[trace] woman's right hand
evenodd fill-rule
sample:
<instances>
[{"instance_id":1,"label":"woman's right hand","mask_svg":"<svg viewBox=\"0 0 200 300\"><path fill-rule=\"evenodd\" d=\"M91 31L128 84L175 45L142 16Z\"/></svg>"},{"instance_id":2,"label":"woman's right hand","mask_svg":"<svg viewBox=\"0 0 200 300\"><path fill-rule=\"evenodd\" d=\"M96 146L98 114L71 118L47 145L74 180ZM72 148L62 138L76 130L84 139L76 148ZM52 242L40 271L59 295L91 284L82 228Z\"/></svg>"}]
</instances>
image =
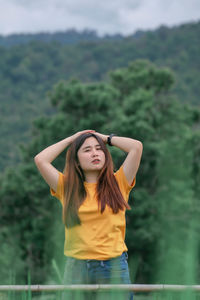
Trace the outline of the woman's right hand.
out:
<instances>
[{"instance_id":1,"label":"woman's right hand","mask_svg":"<svg viewBox=\"0 0 200 300\"><path fill-rule=\"evenodd\" d=\"M80 131L76 133L69 138L71 138L71 142L72 142L81 135L85 133L95 133L95 130L82 130L84 131Z\"/></svg>"}]
</instances>

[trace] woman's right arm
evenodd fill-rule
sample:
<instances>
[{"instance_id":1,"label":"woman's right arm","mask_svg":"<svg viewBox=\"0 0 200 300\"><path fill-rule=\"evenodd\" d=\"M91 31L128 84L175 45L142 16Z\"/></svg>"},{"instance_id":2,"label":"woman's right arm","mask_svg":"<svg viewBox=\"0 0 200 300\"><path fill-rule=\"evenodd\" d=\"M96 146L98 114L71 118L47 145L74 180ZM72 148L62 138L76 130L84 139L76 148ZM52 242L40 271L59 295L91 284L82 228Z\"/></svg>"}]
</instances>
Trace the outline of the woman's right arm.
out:
<instances>
[{"instance_id":1,"label":"woman's right arm","mask_svg":"<svg viewBox=\"0 0 200 300\"><path fill-rule=\"evenodd\" d=\"M91 132L93 131L91 130L84 130L64 139L59 142L52 145L46 148L34 157L34 160L37 167L42 176L47 183L52 189L56 191L58 182L59 174L58 170L51 164L53 160L55 160L58 155L68 146L80 135L84 133Z\"/></svg>"}]
</instances>

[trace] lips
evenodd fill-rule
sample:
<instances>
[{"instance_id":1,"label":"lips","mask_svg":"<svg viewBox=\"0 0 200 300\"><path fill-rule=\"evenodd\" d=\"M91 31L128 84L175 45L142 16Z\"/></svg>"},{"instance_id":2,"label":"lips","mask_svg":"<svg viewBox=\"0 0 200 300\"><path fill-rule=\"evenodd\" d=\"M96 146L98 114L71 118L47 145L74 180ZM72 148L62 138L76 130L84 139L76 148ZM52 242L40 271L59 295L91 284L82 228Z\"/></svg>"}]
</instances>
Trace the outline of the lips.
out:
<instances>
[{"instance_id":1,"label":"lips","mask_svg":"<svg viewBox=\"0 0 200 300\"><path fill-rule=\"evenodd\" d=\"M101 161L99 159L95 159L91 162L94 164L97 164Z\"/></svg>"}]
</instances>

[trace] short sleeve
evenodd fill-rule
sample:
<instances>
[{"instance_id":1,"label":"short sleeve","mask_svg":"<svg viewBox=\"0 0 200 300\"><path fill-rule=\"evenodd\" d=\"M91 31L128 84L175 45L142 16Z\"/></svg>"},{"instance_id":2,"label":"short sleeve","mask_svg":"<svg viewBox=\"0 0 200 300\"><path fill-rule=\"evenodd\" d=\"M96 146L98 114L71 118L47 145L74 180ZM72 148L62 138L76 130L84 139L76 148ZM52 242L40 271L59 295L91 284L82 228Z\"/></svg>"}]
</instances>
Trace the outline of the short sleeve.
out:
<instances>
[{"instance_id":1,"label":"short sleeve","mask_svg":"<svg viewBox=\"0 0 200 300\"><path fill-rule=\"evenodd\" d=\"M128 182L123 169L123 166L121 166L119 170L115 173L115 177L117 181L120 188L120 190L126 201L127 200L128 202L128 197L130 192L135 185L136 183L136 176L133 180L132 184L130 185Z\"/></svg>"},{"instance_id":2,"label":"short sleeve","mask_svg":"<svg viewBox=\"0 0 200 300\"><path fill-rule=\"evenodd\" d=\"M59 177L56 191L54 191L51 187L50 190L51 195L55 197L61 201L61 203L63 203L64 195L64 174L60 172L59 173Z\"/></svg>"}]
</instances>

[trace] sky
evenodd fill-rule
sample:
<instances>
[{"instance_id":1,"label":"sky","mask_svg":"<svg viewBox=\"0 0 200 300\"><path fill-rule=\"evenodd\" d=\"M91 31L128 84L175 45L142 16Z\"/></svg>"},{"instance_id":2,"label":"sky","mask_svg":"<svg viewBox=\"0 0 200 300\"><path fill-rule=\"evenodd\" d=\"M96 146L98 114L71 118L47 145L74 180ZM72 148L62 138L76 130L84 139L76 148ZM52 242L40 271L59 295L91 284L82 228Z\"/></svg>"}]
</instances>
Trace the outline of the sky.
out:
<instances>
[{"instance_id":1,"label":"sky","mask_svg":"<svg viewBox=\"0 0 200 300\"><path fill-rule=\"evenodd\" d=\"M114 34L119 33L123 35L133 34L137 30L155 29L162 25L172 26L200 20L200 0L0 0L0 35L8 35L14 33L25 33L48 32L65 31L73 28L78 31L82 31L86 29L95 30L99 36L107 34Z\"/></svg>"}]
</instances>

